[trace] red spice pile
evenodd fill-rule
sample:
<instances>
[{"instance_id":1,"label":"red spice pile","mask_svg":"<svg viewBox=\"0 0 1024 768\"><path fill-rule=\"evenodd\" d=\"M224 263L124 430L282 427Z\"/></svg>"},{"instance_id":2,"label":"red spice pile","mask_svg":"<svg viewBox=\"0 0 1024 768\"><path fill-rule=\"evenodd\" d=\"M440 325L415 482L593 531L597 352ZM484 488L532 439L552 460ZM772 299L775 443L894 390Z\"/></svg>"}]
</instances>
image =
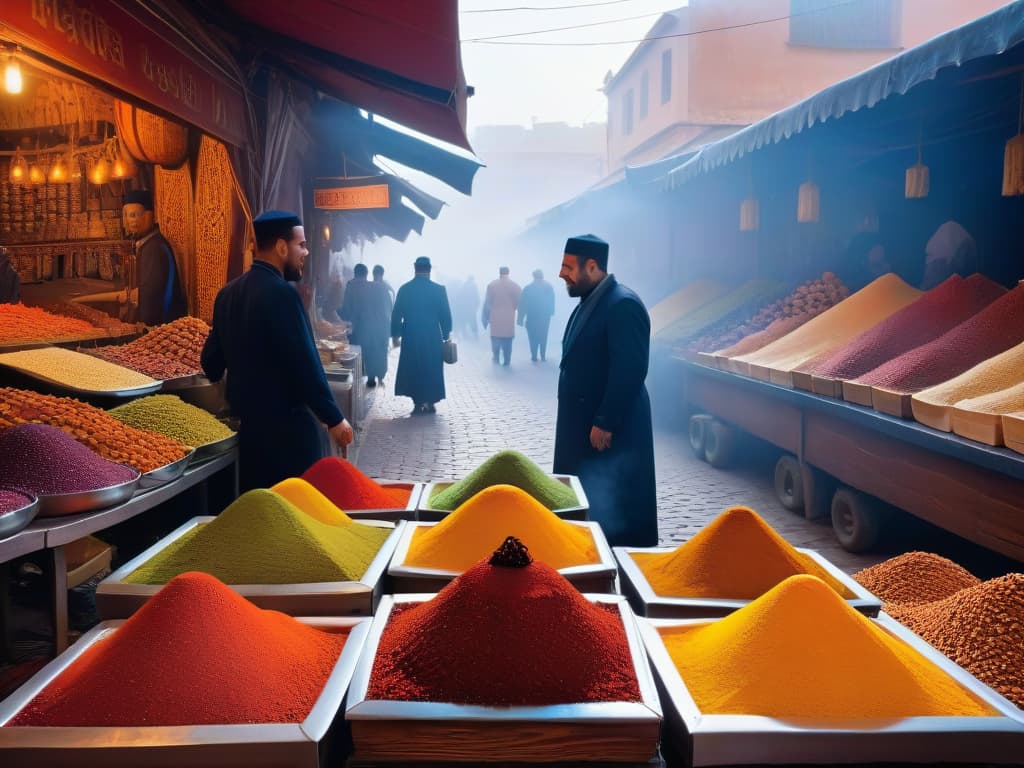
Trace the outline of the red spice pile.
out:
<instances>
[{"instance_id":1,"label":"red spice pile","mask_svg":"<svg viewBox=\"0 0 1024 768\"><path fill-rule=\"evenodd\" d=\"M903 393L913 393L946 381L962 373L975 365L1024 341L1024 286L1019 286L991 303L985 309L936 339L906 352L855 380L859 383Z\"/></svg>"},{"instance_id":2,"label":"red spice pile","mask_svg":"<svg viewBox=\"0 0 1024 768\"><path fill-rule=\"evenodd\" d=\"M496 558L482 561L453 581L432 600L394 611L382 635L370 681L367 699L439 702L494 706L534 706L603 701L639 701L640 693L626 636L618 611L590 603L563 577L547 565L536 561L523 566L507 560L501 565Z\"/></svg>"},{"instance_id":3,"label":"red spice pile","mask_svg":"<svg viewBox=\"0 0 1024 768\"><path fill-rule=\"evenodd\" d=\"M343 649L347 635L321 632L278 612L261 610L209 575L191 572L174 578L119 629L90 647L6 725L15 726L155 726L303 722L316 702Z\"/></svg>"},{"instance_id":4,"label":"red spice pile","mask_svg":"<svg viewBox=\"0 0 1024 768\"><path fill-rule=\"evenodd\" d=\"M905 352L934 340L975 315L1007 292L1005 288L980 274L975 274L965 279L956 274L925 294L921 298L890 316L816 364L811 369L814 374L824 378L849 380L873 370Z\"/></svg>"},{"instance_id":5,"label":"red spice pile","mask_svg":"<svg viewBox=\"0 0 1024 768\"><path fill-rule=\"evenodd\" d=\"M887 604L893 603L906 605L930 602L946 598L961 590L978 585L980 580L961 566L940 555L918 551L911 551L859 571L852 577L863 587Z\"/></svg>"},{"instance_id":6,"label":"red spice pile","mask_svg":"<svg viewBox=\"0 0 1024 768\"><path fill-rule=\"evenodd\" d=\"M335 505L343 511L370 509L405 509L409 500L410 490L402 488L385 488L365 475L352 464L336 457L327 457L318 461L303 474L302 478L315 487Z\"/></svg>"}]
</instances>

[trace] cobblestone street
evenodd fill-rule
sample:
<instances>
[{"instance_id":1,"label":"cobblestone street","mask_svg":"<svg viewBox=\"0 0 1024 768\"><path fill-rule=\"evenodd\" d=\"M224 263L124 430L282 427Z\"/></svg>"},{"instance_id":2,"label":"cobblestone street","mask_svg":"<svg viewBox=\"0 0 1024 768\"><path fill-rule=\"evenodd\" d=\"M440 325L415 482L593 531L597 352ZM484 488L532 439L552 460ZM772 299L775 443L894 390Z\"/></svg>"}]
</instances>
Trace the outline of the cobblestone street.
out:
<instances>
[{"instance_id":1,"label":"cobblestone street","mask_svg":"<svg viewBox=\"0 0 1024 768\"><path fill-rule=\"evenodd\" d=\"M410 415L411 400L393 396L393 382L399 351L391 354L386 388L370 389L368 413L362 424L354 460L370 476L405 480L458 479L499 450L514 447L548 469L552 461L556 410L557 362L531 363L524 336L516 339L510 368L492 365L487 340L483 336L479 342L460 340L459 363L445 367L447 399L438 405L436 415ZM769 481L774 459L770 454L759 455L730 471L717 470L694 457L684 434L655 419L655 442L660 538L663 546L685 541L727 507L740 504L754 508L793 545L817 549L850 573L887 557L853 555L838 547L829 524L809 521L780 507Z\"/></svg>"}]
</instances>

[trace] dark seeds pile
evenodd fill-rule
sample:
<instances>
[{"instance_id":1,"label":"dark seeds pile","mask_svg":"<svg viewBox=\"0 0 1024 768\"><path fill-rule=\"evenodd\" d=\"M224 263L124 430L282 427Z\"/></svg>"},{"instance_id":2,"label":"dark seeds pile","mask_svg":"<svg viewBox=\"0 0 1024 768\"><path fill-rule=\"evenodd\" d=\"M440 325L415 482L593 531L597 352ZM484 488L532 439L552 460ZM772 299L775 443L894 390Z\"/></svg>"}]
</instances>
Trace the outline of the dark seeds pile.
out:
<instances>
[{"instance_id":1,"label":"dark seeds pile","mask_svg":"<svg viewBox=\"0 0 1024 768\"><path fill-rule=\"evenodd\" d=\"M59 428L38 424L22 424L0 431L0 485L21 488L36 494L49 495L90 491L130 481L138 474L131 468L108 461L76 441Z\"/></svg>"}]
</instances>

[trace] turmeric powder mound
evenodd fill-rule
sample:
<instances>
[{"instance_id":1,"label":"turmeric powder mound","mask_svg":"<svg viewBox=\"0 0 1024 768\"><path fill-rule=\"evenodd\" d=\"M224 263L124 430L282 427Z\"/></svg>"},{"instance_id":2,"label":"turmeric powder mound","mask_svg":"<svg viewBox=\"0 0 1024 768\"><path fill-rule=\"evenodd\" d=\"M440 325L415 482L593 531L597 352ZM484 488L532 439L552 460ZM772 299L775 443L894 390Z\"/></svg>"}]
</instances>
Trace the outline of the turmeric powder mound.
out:
<instances>
[{"instance_id":1,"label":"turmeric powder mound","mask_svg":"<svg viewBox=\"0 0 1024 768\"><path fill-rule=\"evenodd\" d=\"M846 599L855 597L852 593L811 559L791 546L754 511L744 507L734 507L724 512L689 541L666 554L632 553L633 558L657 595L668 597L690 597L752 600L760 596L788 577L800 574L811 574L820 578Z\"/></svg>"},{"instance_id":2,"label":"turmeric powder mound","mask_svg":"<svg viewBox=\"0 0 1024 768\"><path fill-rule=\"evenodd\" d=\"M816 721L937 716L989 716L996 713L931 662L845 603L835 592L815 576L792 576L747 606L722 619L708 623L658 629L671 658L702 714L756 715L778 718L809 718Z\"/></svg>"},{"instance_id":3,"label":"turmeric powder mound","mask_svg":"<svg viewBox=\"0 0 1024 768\"><path fill-rule=\"evenodd\" d=\"M359 580L392 530L353 523L346 526L328 525L299 510L286 499L269 490L256 488L242 495L211 522L198 526L156 555L128 576L125 582L143 584L164 584L175 576L190 571L207 573L228 584L293 584Z\"/></svg>"},{"instance_id":4,"label":"turmeric powder mound","mask_svg":"<svg viewBox=\"0 0 1024 768\"><path fill-rule=\"evenodd\" d=\"M596 563L600 560L592 534L588 529L562 520L521 489L507 485L496 485L481 491L435 526L415 528L404 565L453 571L464 571L495 550L507 536L514 536L524 543L535 558L556 569Z\"/></svg>"},{"instance_id":5,"label":"turmeric powder mound","mask_svg":"<svg viewBox=\"0 0 1024 768\"><path fill-rule=\"evenodd\" d=\"M894 604L915 604L944 599L959 591L979 584L980 580L958 564L937 554L915 551L903 554L857 572L853 578L866 589L884 602L887 610Z\"/></svg>"},{"instance_id":6,"label":"turmeric powder mound","mask_svg":"<svg viewBox=\"0 0 1024 768\"><path fill-rule=\"evenodd\" d=\"M271 491L283 497L297 508L320 522L330 525L347 525L352 524L353 520L334 504L316 488L308 482L300 478L288 478L271 487Z\"/></svg>"},{"instance_id":7,"label":"turmeric powder mound","mask_svg":"<svg viewBox=\"0 0 1024 768\"><path fill-rule=\"evenodd\" d=\"M1014 573L974 585L935 602L887 607L887 612L945 655L1018 706L1024 706L1024 574Z\"/></svg>"}]
</instances>

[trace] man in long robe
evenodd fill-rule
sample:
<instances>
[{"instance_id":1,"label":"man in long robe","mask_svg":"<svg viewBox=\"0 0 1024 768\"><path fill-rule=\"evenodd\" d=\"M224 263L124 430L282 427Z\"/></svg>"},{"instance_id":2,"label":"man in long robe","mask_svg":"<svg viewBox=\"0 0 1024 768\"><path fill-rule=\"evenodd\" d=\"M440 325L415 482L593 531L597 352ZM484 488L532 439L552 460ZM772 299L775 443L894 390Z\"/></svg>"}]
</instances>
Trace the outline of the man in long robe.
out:
<instances>
[{"instance_id":1,"label":"man in long robe","mask_svg":"<svg viewBox=\"0 0 1024 768\"><path fill-rule=\"evenodd\" d=\"M137 306L137 319L146 325L153 326L170 322L188 314L188 307L172 248L163 236L154 220L153 194L147 190L131 190L124 197L123 214L127 230L134 241L138 289Z\"/></svg>"},{"instance_id":2,"label":"man in long robe","mask_svg":"<svg viewBox=\"0 0 1024 768\"><path fill-rule=\"evenodd\" d=\"M612 546L656 546L658 539L653 439L650 403L644 382L648 371L650 324L648 313L638 296L607 273L608 244L590 234L568 240L559 276L565 281L569 296L581 298L569 319L564 336L558 388L558 408L553 472L579 475L590 505L590 518L599 522Z\"/></svg>"},{"instance_id":3,"label":"man in long robe","mask_svg":"<svg viewBox=\"0 0 1024 768\"><path fill-rule=\"evenodd\" d=\"M489 283L486 289L482 315L482 323L485 329L490 326L493 363L498 363L501 355L503 366L509 366L512 344L515 333L516 312L522 291L521 287L510 278L510 269L506 266L499 268L499 278Z\"/></svg>"},{"instance_id":4,"label":"man in long robe","mask_svg":"<svg viewBox=\"0 0 1024 768\"><path fill-rule=\"evenodd\" d=\"M369 281L366 264L355 264L354 277L346 285L344 301L338 315L353 325L349 338L352 343L361 346L364 366L368 387L375 387L378 380L382 383L388 367L388 347L392 302L385 283Z\"/></svg>"},{"instance_id":5,"label":"man in long robe","mask_svg":"<svg viewBox=\"0 0 1024 768\"><path fill-rule=\"evenodd\" d=\"M544 278L542 270L533 271L534 280L523 289L519 304L518 317L519 326L525 325L528 337L532 361L546 361L546 351L550 322L555 310L555 300L554 289Z\"/></svg>"},{"instance_id":6,"label":"man in long robe","mask_svg":"<svg viewBox=\"0 0 1024 768\"><path fill-rule=\"evenodd\" d=\"M414 262L415 278L399 288L391 318L391 334L397 347L400 343L401 349L396 380L395 395L410 397L414 402L413 414L436 412L435 404L445 398L443 364L443 343L450 336L452 329L452 317L446 289L430 279L431 265L429 258L420 256Z\"/></svg>"},{"instance_id":7,"label":"man in long robe","mask_svg":"<svg viewBox=\"0 0 1024 768\"><path fill-rule=\"evenodd\" d=\"M233 415L240 417L240 489L267 488L288 477L298 476L325 455L324 424L338 446L348 446L354 433L331 394L314 341L312 329L298 293L290 282L299 281L308 251L301 221L296 215L282 211L267 211L254 220L257 252L250 270L221 289L215 301L212 329L203 349L201 363L208 378L216 383L227 373L227 396Z\"/></svg>"}]
</instances>

